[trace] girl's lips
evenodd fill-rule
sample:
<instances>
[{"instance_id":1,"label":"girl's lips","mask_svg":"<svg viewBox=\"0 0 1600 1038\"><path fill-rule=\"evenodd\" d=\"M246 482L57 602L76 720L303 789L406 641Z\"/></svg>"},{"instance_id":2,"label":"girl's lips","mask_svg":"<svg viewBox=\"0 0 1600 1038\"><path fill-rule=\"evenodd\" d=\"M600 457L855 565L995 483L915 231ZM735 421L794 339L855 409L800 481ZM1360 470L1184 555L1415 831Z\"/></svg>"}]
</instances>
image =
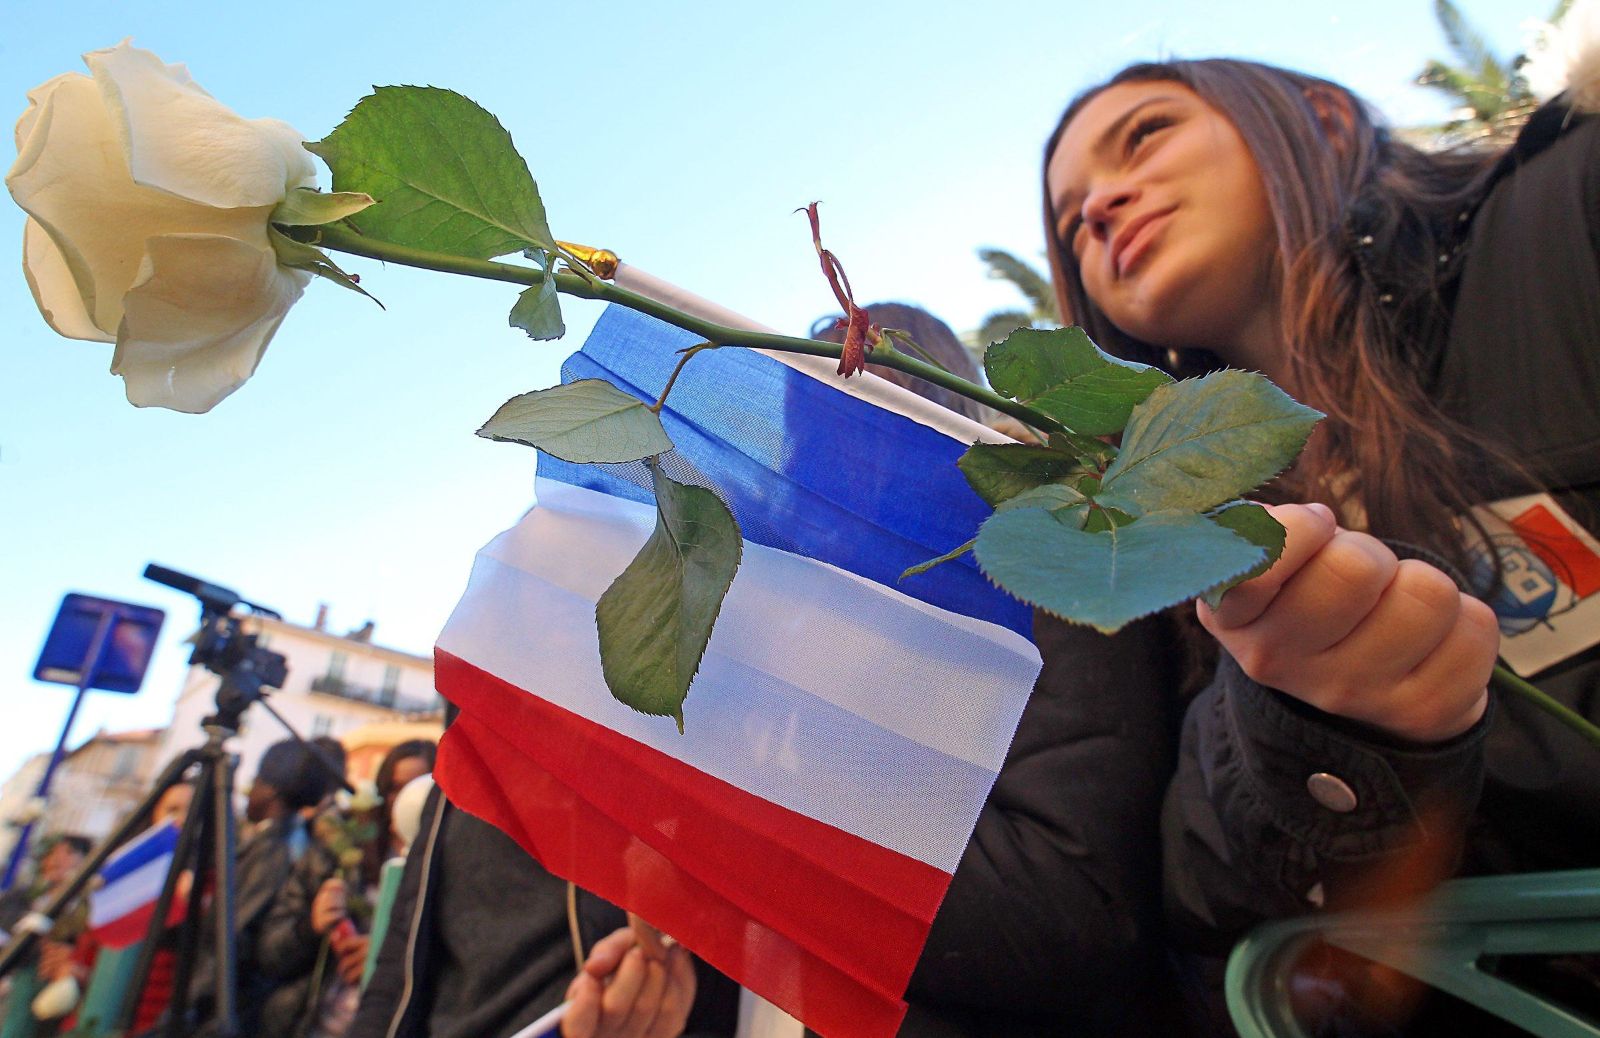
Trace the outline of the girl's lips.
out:
<instances>
[{"instance_id":1,"label":"girl's lips","mask_svg":"<svg viewBox=\"0 0 1600 1038\"><path fill-rule=\"evenodd\" d=\"M1117 278L1125 276L1148 252L1173 211L1173 207L1153 213L1137 219L1126 227L1120 236L1114 253L1113 262Z\"/></svg>"}]
</instances>

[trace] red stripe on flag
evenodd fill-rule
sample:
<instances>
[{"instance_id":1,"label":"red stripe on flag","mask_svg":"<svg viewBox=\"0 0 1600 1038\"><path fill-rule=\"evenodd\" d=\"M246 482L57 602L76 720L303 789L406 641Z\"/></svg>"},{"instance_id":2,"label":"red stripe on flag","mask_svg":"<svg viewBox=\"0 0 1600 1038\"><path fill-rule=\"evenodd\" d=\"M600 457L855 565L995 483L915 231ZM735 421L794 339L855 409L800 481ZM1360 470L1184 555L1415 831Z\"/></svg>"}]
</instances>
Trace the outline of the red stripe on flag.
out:
<instances>
[{"instance_id":1,"label":"red stripe on flag","mask_svg":"<svg viewBox=\"0 0 1600 1038\"><path fill-rule=\"evenodd\" d=\"M144 940L154 915L155 900L151 900L131 911L98 927L91 928L91 932L97 941L109 948L118 949L128 947ZM187 900L175 897L169 907L166 927L170 928L182 922L186 916Z\"/></svg>"},{"instance_id":2,"label":"red stripe on flag","mask_svg":"<svg viewBox=\"0 0 1600 1038\"><path fill-rule=\"evenodd\" d=\"M892 1036L905 1009L901 997L950 876L921 862L771 803L496 678L445 652L435 651L438 686L464 710L442 745L437 776L449 799L507 832L554 873L638 912L672 933L708 962L824 1033L832 1035Z\"/></svg>"},{"instance_id":3,"label":"red stripe on flag","mask_svg":"<svg viewBox=\"0 0 1600 1038\"><path fill-rule=\"evenodd\" d=\"M1600 558L1543 505L1535 505L1511 520L1510 524L1532 552L1545 562L1559 578L1570 587L1580 600L1600 589Z\"/></svg>"}]
</instances>

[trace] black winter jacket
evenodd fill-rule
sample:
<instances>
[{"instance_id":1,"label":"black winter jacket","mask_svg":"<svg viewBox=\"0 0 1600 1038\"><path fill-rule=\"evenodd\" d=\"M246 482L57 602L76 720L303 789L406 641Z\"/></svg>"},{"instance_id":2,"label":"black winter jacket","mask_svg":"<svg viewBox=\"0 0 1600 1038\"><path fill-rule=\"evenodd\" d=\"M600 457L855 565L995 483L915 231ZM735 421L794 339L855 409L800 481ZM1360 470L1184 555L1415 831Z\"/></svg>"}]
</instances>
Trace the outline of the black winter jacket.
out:
<instances>
[{"instance_id":1,"label":"black winter jacket","mask_svg":"<svg viewBox=\"0 0 1600 1038\"><path fill-rule=\"evenodd\" d=\"M328 938L316 934L311 927L311 904L323 883L335 874L337 864L328 848L313 840L292 870L263 921L257 942L256 957L260 970L280 985L265 1001L261 1010L260 1038L292 1038L309 1032L310 1021L320 1003L323 986L332 968Z\"/></svg>"},{"instance_id":2,"label":"black winter jacket","mask_svg":"<svg viewBox=\"0 0 1600 1038\"><path fill-rule=\"evenodd\" d=\"M506 1038L560 1004L581 960L596 941L627 923L623 911L549 874L506 834L452 806L435 788L424 809L422 832L410 851L380 954L347 1038ZM737 1012L737 989L728 979L696 961L698 994L686 1034L695 1038L733 1035Z\"/></svg>"},{"instance_id":3,"label":"black winter jacket","mask_svg":"<svg viewBox=\"0 0 1600 1038\"><path fill-rule=\"evenodd\" d=\"M1479 725L1444 745L1403 745L1322 713L1249 680L1231 660L1223 659L1212 684L1190 705L1183 729L1179 767L1165 802L1163 828L1166 905L1177 939L1202 957L1193 962L1212 985L1203 1015L1216 1032L1231 1032L1220 998L1221 962L1236 939L1259 920L1348 904L1378 876L1404 873L1403 862L1430 844L1447 875L1600 866L1600 755L1569 730L1518 700L1498 698ZM1600 156L1600 120L1550 105L1537 114L1500 166L1479 204L1461 214L1462 240L1446 261L1456 303L1432 384L1447 413L1504 446L1541 476L1574 519L1600 534ZM1539 687L1592 720L1600 721L1600 650L1592 649L1534 676ZM1354 794L1354 808L1335 811L1314 798L1307 781L1316 772L1338 777Z\"/></svg>"}]
</instances>

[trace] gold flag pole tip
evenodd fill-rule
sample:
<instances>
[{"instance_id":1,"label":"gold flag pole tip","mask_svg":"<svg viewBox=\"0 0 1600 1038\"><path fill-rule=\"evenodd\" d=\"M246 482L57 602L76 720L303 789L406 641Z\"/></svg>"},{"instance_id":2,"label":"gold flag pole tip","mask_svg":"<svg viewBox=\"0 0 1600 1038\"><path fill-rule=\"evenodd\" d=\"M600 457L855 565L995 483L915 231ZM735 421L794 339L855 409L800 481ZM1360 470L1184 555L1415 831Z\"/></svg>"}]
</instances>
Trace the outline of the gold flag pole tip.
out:
<instances>
[{"instance_id":1,"label":"gold flag pole tip","mask_svg":"<svg viewBox=\"0 0 1600 1038\"><path fill-rule=\"evenodd\" d=\"M614 277L620 262L616 254L610 250L561 241L555 243L563 250L587 266L594 274L603 279L610 280Z\"/></svg>"}]
</instances>

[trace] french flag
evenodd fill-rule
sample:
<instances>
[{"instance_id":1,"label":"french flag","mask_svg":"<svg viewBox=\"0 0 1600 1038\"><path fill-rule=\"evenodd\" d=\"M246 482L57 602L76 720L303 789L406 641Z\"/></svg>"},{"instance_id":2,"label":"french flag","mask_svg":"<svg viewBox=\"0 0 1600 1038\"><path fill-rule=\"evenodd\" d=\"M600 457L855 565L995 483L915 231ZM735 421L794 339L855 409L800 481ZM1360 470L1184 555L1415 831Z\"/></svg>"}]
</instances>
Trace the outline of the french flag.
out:
<instances>
[{"instance_id":1,"label":"french flag","mask_svg":"<svg viewBox=\"0 0 1600 1038\"><path fill-rule=\"evenodd\" d=\"M744 535L743 558L684 708L685 735L667 718L640 715L614 700L601 677L594 604L649 536L656 518L644 465L577 466L540 454L533 510L479 553L466 592L436 644L437 687L462 711L442 742L436 778L453 803L506 831L551 871L645 917L722 971L830 1038L888 1038L905 1015L904 992L933 920L997 774L1040 666L1028 609L991 586L968 556L901 582L901 571L969 540L988 511L954 463L972 441L999 436L880 379L837 380L829 362L729 348L701 353L686 366L661 416L678 449L661 463L674 478L715 487L732 508ZM563 370L564 381L600 377L649 401L657 396L691 335L621 308L610 308Z\"/></svg>"},{"instance_id":2,"label":"french flag","mask_svg":"<svg viewBox=\"0 0 1600 1038\"><path fill-rule=\"evenodd\" d=\"M170 823L146 831L111 856L98 874L103 884L90 894L89 925L93 936L107 948L124 948L137 943L145 937L177 845L179 828ZM186 907L183 899L175 898L168 914L168 927L182 921Z\"/></svg>"}]
</instances>

